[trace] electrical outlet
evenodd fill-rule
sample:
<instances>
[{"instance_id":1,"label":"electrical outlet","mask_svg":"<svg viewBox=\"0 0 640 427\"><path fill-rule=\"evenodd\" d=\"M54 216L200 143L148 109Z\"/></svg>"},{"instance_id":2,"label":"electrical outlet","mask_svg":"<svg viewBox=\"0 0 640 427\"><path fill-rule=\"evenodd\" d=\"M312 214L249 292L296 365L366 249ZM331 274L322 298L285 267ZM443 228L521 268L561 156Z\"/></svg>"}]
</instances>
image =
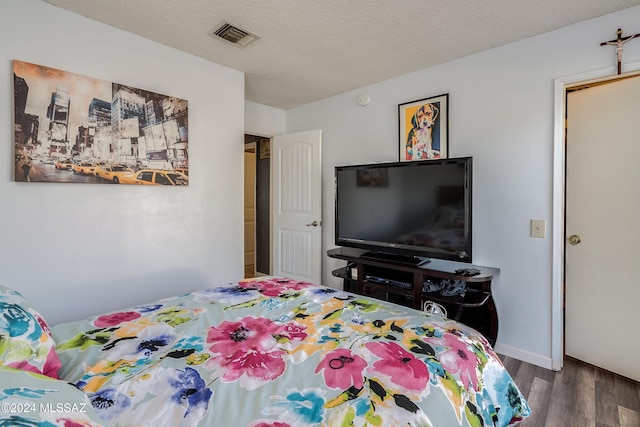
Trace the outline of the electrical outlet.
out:
<instances>
[{"instance_id":1,"label":"electrical outlet","mask_svg":"<svg viewBox=\"0 0 640 427\"><path fill-rule=\"evenodd\" d=\"M530 237L545 238L546 236L546 220L538 219L533 219L531 220L530 231Z\"/></svg>"}]
</instances>

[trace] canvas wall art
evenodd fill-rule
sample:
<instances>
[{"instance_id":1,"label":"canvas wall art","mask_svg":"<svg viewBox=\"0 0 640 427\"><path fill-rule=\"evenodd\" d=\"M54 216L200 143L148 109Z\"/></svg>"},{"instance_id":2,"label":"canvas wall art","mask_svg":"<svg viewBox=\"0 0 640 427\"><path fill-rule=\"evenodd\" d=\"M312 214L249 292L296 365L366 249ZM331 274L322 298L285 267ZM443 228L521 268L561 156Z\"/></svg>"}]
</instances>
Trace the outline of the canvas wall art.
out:
<instances>
[{"instance_id":1,"label":"canvas wall art","mask_svg":"<svg viewBox=\"0 0 640 427\"><path fill-rule=\"evenodd\" d=\"M400 161L426 160L444 158L448 158L448 93L438 96L405 103L399 105L399 153Z\"/></svg>"},{"instance_id":2,"label":"canvas wall art","mask_svg":"<svg viewBox=\"0 0 640 427\"><path fill-rule=\"evenodd\" d=\"M15 180L21 182L89 183L151 185L188 185L189 177L188 134L188 101L175 97L26 62L14 60L14 128Z\"/></svg>"}]
</instances>

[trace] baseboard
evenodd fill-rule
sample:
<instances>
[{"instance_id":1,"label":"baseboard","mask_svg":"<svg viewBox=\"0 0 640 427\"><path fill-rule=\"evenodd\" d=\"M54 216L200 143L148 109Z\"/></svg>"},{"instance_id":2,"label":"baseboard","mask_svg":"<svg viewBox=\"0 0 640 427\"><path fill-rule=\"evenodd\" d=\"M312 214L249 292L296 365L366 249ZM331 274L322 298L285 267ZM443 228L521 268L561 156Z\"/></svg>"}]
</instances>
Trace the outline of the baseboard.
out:
<instances>
[{"instance_id":1,"label":"baseboard","mask_svg":"<svg viewBox=\"0 0 640 427\"><path fill-rule=\"evenodd\" d=\"M537 354L532 353L513 347L497 343L494 348L497 353L513 358L538 366L551 370L553 369L552 359L549 357L544 357Z\"/></svg>"}]
</instances>

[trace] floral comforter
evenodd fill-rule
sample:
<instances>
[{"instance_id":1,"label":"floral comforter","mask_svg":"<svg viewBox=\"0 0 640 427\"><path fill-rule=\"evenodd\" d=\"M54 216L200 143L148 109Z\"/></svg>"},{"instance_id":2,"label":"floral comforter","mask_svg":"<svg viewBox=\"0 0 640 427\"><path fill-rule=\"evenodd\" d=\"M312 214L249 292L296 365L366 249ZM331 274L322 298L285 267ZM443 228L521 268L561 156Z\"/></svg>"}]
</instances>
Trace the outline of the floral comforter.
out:
<instances>
[{"instance_id":1,"label":"floral comforter","mask_svg":"<svg viewBox=\"0 0 640 427\"><path fill-rule=\"evenodd\" d=\"M504 426L516 424L530 413L529 406L485 338L473 330L453 321L430 317L422 312L313 284L284 279L268 278L198 291L52 328L62 366L60 377L82 389L106 426L236 426L259 427L317 426Z\"/></svg>"},{"instance_id":2,"label":"floral comforter","mask_svg":"<svg viewBox=\"0 0 640 427\"><path fill-rule=\"evenodd\" d=\"M4 366L0 366L0 427L105 427L104 421L97 415L86 395L72 385L60 380L36 373Z\"/></svg>"}]
</instances>

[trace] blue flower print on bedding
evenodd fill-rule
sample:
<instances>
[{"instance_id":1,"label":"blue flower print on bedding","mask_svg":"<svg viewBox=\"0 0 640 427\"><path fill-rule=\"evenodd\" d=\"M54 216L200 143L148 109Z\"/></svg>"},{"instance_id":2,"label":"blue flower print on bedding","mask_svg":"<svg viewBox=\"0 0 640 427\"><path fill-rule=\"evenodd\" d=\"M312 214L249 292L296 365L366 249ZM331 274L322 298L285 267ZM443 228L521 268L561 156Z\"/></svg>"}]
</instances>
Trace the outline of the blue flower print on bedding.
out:
<instances>
[{"instance_id":1,"label":"blue flower print on bedding","mask_svg":"<svg viewBox=\"0 0 640 427\"><path fill-rule=\"evenodd\" d=\"M35 389L27 387L15 387L13 388L7 388L0 390L0 401L13 397L38 398L43 396L48 393L57 393L57 390L53 390Z\"/></svg>"},{"instance_id":2,"label":"blue flower print on bedding","mask_svg":"<svg viewBox=\"0 0 640 427\"><path fill-rule=\"evenodd\" d=\"M485 378L487 383L491 387L485 387L483 391L483 399L478 399L479 402L485 401L494 403L490 409L495 410L494 406L501 408L497 412L497 419L496 426L506 426L515 419L516 420L524 419L531 414L531 409L525 400L523 400L519 390L516 387L506 370L501 370L494 365L487 367L485 371Z\"/></svg>"},{"instance_id":3,"label":"blue flower print on bedding","mask_svg":"<svg viewBox=\"0 0 640 427\"><path fill-rule=\"evenodd\" d=\"M112 388L107 388L88 396L90 401L97 414L103 419L108 421L114 419L131 407L131 399L126 395Z\"/></svg>"},{"instance_id":4,"label":"blue flower print on bedding","mask_svg":"<svg viewBox=\"0 0 640 427\"><path fill-rule=\"evenodd\" d=\"M318 389L309 389L302 391L296 390L292 391L285 397L278 397L279 401L262 411L266 415L277 415L280 419L285 420L291 425L317 425L323 421L325 400L322 391Z\"/></svg>"},{"instance_id":5,"label":"blue flower print on bedding","mask_svg":"<svg viewBox=\"0 0 640 427\"><path fill-rule=\"evenodd\" d=\"M35 318L20 306L16 304L8 304L0 301L0 312L2 313L2 317L0 317L0 326L3 330L7 331L10 337L19 337L23 336L29 340L35 340L39 338L42 333L42 330L36 327Z\"/></svg>"},{"instance_id":6,"label":"blue flower print on bedding","mask_svg":"<svg viewBox=\"0 0 640 427\"><path fill-rule=\"evenodd\" d=\"M21 416L12 416L8 419L0 419L0 427L14 427L18 426L23 427L56 427L56 425L50 422L31 419L26 418Z\"/></svg>"},{"instance_id":7,"label":"blue flower print on bedding","mask_svg":"<svg viewBox=\"0 0 640 427\"><path fill-rule=\"evenodd\" d=\"M185 418L189 416L193 411L205 413L210 399L213 394L211 390L206 387L206 383L195 369L187 367L182 371L176 370L177 378L168 377L168 382L175 392L172 396L172 400L175 404L188 407L185 413Z\"/></svg>"},{"instance_id":8,"label":"blue flower print on bedding","mask_svg":"<svg viewBox=\"0 0 640 427\"><path fill-rule=\"evenodd\" d=\"M92 405L100 417L107 421L117 421L117 425L153 425L158 424L180 426L184 425L195 426L206 413L213 393L200 375L195 369L188 367L181 369L167 369L156 367L146 371L142 380L130 379L120 384L118 391L111 386L89 395L90 400ZM140 406L140 403L149 399L158 399L163 403L159 406ZM127 391L126 395L123 390Z\"/></svg>"},{"instance_id":9,"label":"blue flower print on bedding","mask_svg":"<svg viewBox=\"0 0 640 427\"><path fill-rule=\"evenodd\" d=\"M132 360L149 359L159 352L161 349L170 345L176 340L176 335L174 329L168 325L164 324L158 324L149 326L140 331L137 337L123 337L119 340L115 340L107 344L103 348L104 351L108 351L112 360Z\"/></svg>"},{"instance_id":10,"label":"blue flower print on bedding","mask_svg":"<svg viewBox=\"0 0 640 427\"><path fill-rule=\"evenodd\" d=\"M0 286L0 365L42 374L58 379L58 372L61 366L60 360L55 350L55 342L47 325L42 317L24 298L19 292Z\"/></svg>"}]
</instances>

